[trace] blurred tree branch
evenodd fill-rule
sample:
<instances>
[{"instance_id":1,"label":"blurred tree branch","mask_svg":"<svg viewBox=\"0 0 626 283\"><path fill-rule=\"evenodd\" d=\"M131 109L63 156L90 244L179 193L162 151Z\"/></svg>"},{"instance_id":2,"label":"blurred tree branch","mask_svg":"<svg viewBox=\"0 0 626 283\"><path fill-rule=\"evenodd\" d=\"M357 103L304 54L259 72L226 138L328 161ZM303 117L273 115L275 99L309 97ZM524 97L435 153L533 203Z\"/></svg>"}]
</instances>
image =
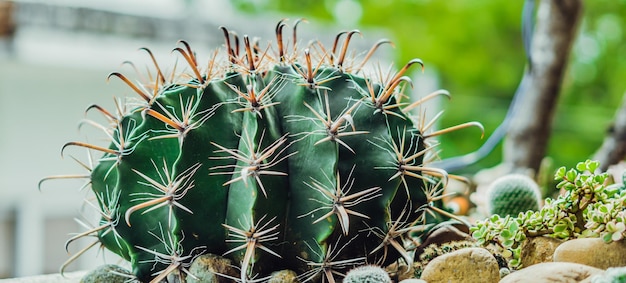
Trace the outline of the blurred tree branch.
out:
<instances>
[{"instance_id":1,"label":"blurred tree branch","mask_svg":"<svg viewBox=\"0 0 626 283\"><path fill-rule=\"evenodd\" d=\"M536 28L531 47L531 64L526 78L527 87L514 107L516 107L504 145L504 163L510 164L515 171L531 169L537 172L547 150L547 146L551 131L551 125L571 48L574 41L579 20L582 13L582 0L541 0L538 6Z\"/></svg>"},{"instance_id":2,"label":"blurred tree branch","mask_svg":"<svg viewBox=\"0 0 626 283\"><path fill-rule=\"evenodd\" d=\"M626 157L626 94L622 100L621 106L616 112L613 123L609 128L603 143L596 153L594 154L593 159L599 161L602 166L598 169L605 172L610 165L616 164L621 161Z\"/></svg>"}]
</instances>

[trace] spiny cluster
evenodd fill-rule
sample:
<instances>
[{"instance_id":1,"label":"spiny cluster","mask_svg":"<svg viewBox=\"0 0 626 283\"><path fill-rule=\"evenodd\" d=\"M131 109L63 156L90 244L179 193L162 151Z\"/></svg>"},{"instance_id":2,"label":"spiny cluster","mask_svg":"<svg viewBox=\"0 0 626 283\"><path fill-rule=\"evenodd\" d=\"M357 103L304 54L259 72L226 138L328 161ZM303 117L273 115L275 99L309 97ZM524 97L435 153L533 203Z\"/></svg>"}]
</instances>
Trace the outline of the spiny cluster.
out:
<instances>
[{"instance_id":1,"label":"spiny cluster","mask_svg":"<svg viewBox=\"0 0 626 283\"><path fill-rule=\"evenodd\" d=\"M304 281L325 280L332 282L348 268L366 263L385 265L395 261L413 262L413 255L407 244L433 223L452 216L440 205L448 179L457 177L425 164L436 157L434 137L450 131L480 124L474 122L436 131L433 122L413 117L410 112L428 99L449 93L440 90L413 103L404 102L403 87L412 85L406 73L411 66L423 63L418 59L411 60L397 72L384 72L379 68L367 76L365 66L376 50L389 40L380 40L364 55L348 52L349 40L360 31L343 32L337 35L330 50L315 41L300 49L296 34L297 21L294 25L291 46L283 40L284 20L276 26L276 47L264 47L244 34L242 46L238 36L224 28L225 56L216 51L206 65L200 64L189 44L183 40L174 50L188 63L188 72L164 74L150 50L143 48L153 61L155 71L136 83L116 71L108 76L122 79L140 98L125 104L116 99L116 112L111 112L97 105L87 108L103 114L109 125L87 122L103 130L110 140L108 147L81 142L69 142L62 148L79 147L102 153L95 166L81 163L89 174L51 177L43 180L59 178L85 178L97 198L87 203L101 214L99 224L71 238L67 245L82 237L93 236L96 240L67 263L98 243L130 262L134 273L141 281L158 282L174 272L186 277L191 260L204 253L221 254L239 263L240 277L234 279L244 282L254 281L278 269L293 269Z\"/></svg>"}]
</instances>

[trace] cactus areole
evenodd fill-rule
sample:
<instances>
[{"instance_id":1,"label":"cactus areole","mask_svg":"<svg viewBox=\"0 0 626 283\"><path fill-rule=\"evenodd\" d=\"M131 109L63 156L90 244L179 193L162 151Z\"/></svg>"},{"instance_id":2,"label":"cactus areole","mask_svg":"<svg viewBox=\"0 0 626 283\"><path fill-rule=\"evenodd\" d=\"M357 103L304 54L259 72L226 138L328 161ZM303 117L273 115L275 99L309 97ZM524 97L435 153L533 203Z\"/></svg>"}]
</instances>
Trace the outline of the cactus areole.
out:
<instances>
[{"instance_id":1,"label":"cactus areole","mask_svg":"<svg viewBox=\"0 0 626 283\"><path fill-rule=\"evenodd\" d=\"M295 270L303 281L327 280L348 268L366 263L388 264L397 261L413 262L406 240L416 235L427 225L448 217L440 202L440 193L449 177L445 171L427 166L427 161L435 157L429 138L445 132L428 130L433 123L417 120L408 113L422 102L406 103L401 90L412 83L405 74L412 65L423 65L419 59L412 60L398 71L389 73L374 68L370 75L364 67L376 49L389 41L381 40L367 53L350 53L348 47L350 40L358 31L340 32L330 50L317 41L301 49L295 39L295 24L293 28L293 41L283 41L283 29L288 25L282 21L276 27L276 46L264 47L244 36L241 46L238 37L224 28L225 52L215 55L207 64L199 62L188 44L182 40L174 51L188 63L187 73L163 74L149 49L144 49L154 61L155 69L148 80L135 83L120 73L110 74L128 84L141 98L131 107L118 106L117 114L94 104L89 108L104 115L111 127L102 127L111 139L110 145L105 147L79 142L69 142L62 148L81 147L104 153L90 170L89 183L102 219L96 227L69 240L68 244L83 236L97 236L97 242L130 262L134 273L140 281L159 281L175 271L184 277L192 260L199 255L208 253L226 256L237 263L241 282L255 280L281 269ZM447 93L440 90L424 99ZM475 124L468 123L451 129Z\"/></svg>"}]
</instances>

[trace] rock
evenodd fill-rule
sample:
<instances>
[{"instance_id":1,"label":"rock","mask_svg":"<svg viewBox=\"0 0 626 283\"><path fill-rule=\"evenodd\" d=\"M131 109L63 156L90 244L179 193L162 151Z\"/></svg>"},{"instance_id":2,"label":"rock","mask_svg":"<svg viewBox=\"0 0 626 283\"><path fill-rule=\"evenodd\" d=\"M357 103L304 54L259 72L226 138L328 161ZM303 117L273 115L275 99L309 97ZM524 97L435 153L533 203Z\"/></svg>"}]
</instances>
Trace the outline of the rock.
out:
<instances>
[{"instance_id":1,"label":"rock","mask_svg":"<svg viewBox=\"0 0 626 283\"><path fill-rule=\"evenodd\" d=\"M529 237L523 244L522 249L520 257L522 266L527 267L536 264L546 262L553 262L553 256L555 249L564 241L549 237Z\"/></svg>"},{"instance_id":2,"label":"rock","mask_svg":"<svg viewBox=\"0 0 626 283\"><path fill-rule=\"evenodd\" d=\"M447 243L459 241L473 241L473 239L469 233L469 227L466 225L457 221L450 220L452 221L446 221L438 224L429 231L426 236L422 244L416 249L415 254L418 255L422 253L425 248L433 244L438 246Z\"/></svg>"},{"instance_id":3,"label":"rock","mask_svg":"<svg viewBox=\"0 0 626 283\"><path fill-rule=\"evenodd\" d=\"M86 274L80 281L82 283L118 283L135 282L139 282L132 279L136 277L127 270L116 265L110 264L106 264L108 265L103 265Z\"/></svg>"},{"instance_id":4,"label":"rock","mask_svg":"<svg viewBox=\"0 0 626 283\"><path fill-rule=\"evenodd\" d=\"M428 283L424 280L420 279L406 279L404 280L398 282L400 283Z\"/></svg>"},{"instance_id":5,"label":"rock","mask_svg":"<svg viewBox=\"0 0 626 283\"><path fill-rule=\"evenodd\" d=\"M580 238L567 241L558 246L554 252L553 261L558 262L570 262L583 264L602 269L606 269L610 267L615 267L626 266L626 243L623 241L618 242L606 243L600 238Z\"/></svg>"},{"instance_id":6,"label":"rock","mask_svg":"<svg viewBox=\"0 0 626 283\"><path fill-rule=\"evenodd\" d=\"M460 282L467 283L482 283L497 282L500 280L498 263L491 253L485 249L481 248L464 248L438 257L432 260L424 269L420 278L429 283L445 282L450 283Z\"/></svg>"},{"instance_id":7,"label":"rock","mask_svg":"<svg viewBox=\"0 0 626 283\"><path fill-rule=\"evenodd\" d=\"M212 254L206 254L196 257L189 268L189 273L194 276L187 276L187 283L227 283L234 282L233 280L216 274L221 274L230 276L233 278L239 278L239 275L233 267L232 261L228 259Z\"/></svg>"},{"instance_id":8,"label":"rock","mask_svg":"<svg viewBox=\"0 0 626 283\"><path fill-rule=\"evenodd\" d=\"M185 283L186 281L185 277L181 269L176 269L169 272L164 280L161 280L161 282L174 283Z\"/></svg>"},{"instance_id":9,"label":"rock","mask_svg":"<svg viewBox=\"0 0 626 283\"><path fill-rule=\"evenodd\" d=\"M589 278L589 282L594 283L626 283L626 267L621 267L617 268L610 268L608 269L603 273L592 276Z\"/></svg>"},{"instance_id":10,"label":"rock","mask_svg":"<svg viewBox=\"0 0 626 283\"><path fill-rule=\"evenodd\" d=\"M587 266L582 264L565 262L547 262L533 265L511 273L511 274L503 278L499 283L523 283L530 282L541 283L545 282L560 283L574 283L581 282L593 275L602 273L603 270L593 267Z\"/></svg>"},{"instance_id":11,"label":"rock","mask_svg":"<svg viewBox=\"0 0 626 283\"><path fill-rule=\"evenodd\" d=\"M406 279L410 279L414 278L415 271L413 267L414 266L410 266L403 263L399 265L397 261L385 267L385 269L388 273L394 282L398 282L403 280Z\"/></svg>"},{"instance_id":12,"label":"rock","mask_svg":"<svg viewBox=\"0 0 626 283\"><path fill-rule=\"evenodd\" d=\"M300 283L295 272L291 270L280 270L282 271L277 271L272 273L268 281L268 283Z\"/></svg>"}]
</instances>

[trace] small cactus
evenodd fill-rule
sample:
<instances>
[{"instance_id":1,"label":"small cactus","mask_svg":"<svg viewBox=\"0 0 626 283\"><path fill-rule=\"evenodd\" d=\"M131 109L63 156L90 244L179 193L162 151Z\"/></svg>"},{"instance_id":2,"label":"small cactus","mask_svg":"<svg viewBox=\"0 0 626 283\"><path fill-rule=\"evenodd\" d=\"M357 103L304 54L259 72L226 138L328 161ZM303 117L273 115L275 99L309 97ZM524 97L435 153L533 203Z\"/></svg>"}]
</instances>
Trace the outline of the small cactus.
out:
<instances>
[{"instance_id":1,"label":"small cactus","mask_svg":"<svg viewBox=\"0 0 626 283\"><path fill-rule=\"evenodd\" d=\"M107 264L98 267L85 275L81 278L80 283L101 283L105 282L112 283L139 283L135 280L133 280L134 276L128 271L116 265Z\"/></svg>"},{"instance_id":2,"label":"small cactus","mask_svg":"<svg viewBox=\"0 0 626 283\"><path fill-rule=\"evenodd\" d=\"M540 209L542 198L540 190L537 184L530 177L520 174L510 174L501 177L494 181L490 186L488 190L488 203L490 214L497 214L503 217L508 215L512 216L516 216L521 212L525 212L529 210L536 211Z\"/></svg>"},{"instance_id":3,"label":"small cactus","mask_svg":"<svg viewBox=\"0 0 626 283\"><path fill-rule=\"evenodd\" d=\"M295 38L297 22L293 28L293 44L283 41L283 29L288 25L282 21L276 27L276 47L263 47L245 35L242 43L237 35L222 27L226 43L224 56L215 55L207 64L198 61L195 53L185 41L173 50L188 63L187 73L164 74L149 50L144 48L155 64L155 71L136 83L116 71L108 76L120 78L140 97L126 106L118 103L116 113L95 105L88 108L103 114L110 126L99 126L112 141L106 146L71 141L62 148L79 147L102 153L93 167L82 163L89 171L88 179L101 219L99 224L69 240L68 244L83 236L93 236L105 247L129 261L138 280L158 282L175 271L184 276L192 260L201 254L212 253L230 258L240 270L239 280L245 282L282 269L294 270L306 281L324 276L331 282L333 274L367 262L384 265L399 260L412 263L414 257L403 245L416 226L455 217L443 208L440 193L447 184L448 172L427 165L436 156L431 138L450 131L480 124L473 122L437 131L431 130L432 122L416 120L410 112L425 100L448 92L438 91L414 103L407 102L401 89L411 81L405 74L412 65L423 65L419 59L411 60L397 72L386 74L382 69L367 71L364 67L374 51L388 40L381 40L363 56L349 55L348 48L351 38L360 31L339 33L330 49L316 41L302 49Z\"/></svg>"},{"instance_id":4,"label":"small cactus","mask_svg":"<svg viewBox=\"0 0 626 283\"><path fill-rule=\"evenodd\" d=\"M345 283L391 283L391 279L387 272L382 268L378 266L372 265L365 265L353 269L348 272L342 282Z\"/></svg>"}]
</instances>

